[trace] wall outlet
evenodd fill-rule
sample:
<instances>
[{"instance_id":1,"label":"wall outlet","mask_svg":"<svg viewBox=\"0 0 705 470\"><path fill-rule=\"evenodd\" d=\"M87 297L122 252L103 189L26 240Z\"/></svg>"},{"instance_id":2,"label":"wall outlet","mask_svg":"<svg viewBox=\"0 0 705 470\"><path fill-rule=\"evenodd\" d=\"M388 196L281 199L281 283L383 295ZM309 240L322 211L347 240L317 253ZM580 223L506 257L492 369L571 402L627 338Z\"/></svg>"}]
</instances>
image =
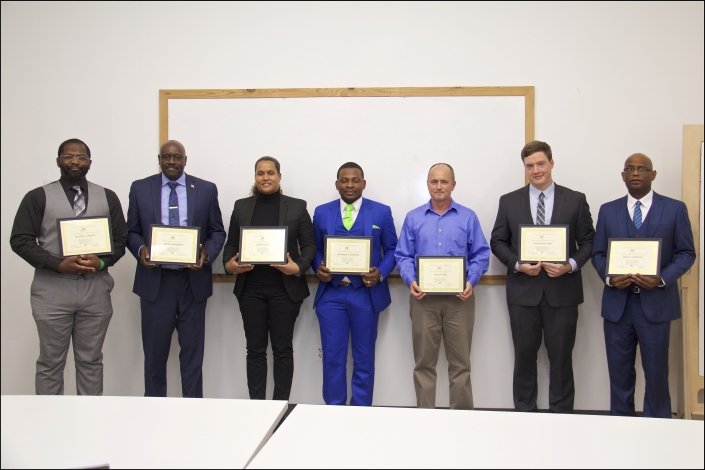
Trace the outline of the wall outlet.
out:
<instances>
[{"instance_id":1,"label":"wall outlet","mask_svg":"<svg viewBox=\"0 0 705 470\"><path fill-rule=\"evenodd\" d=\"M316 358L318 361L322 361L323 354L322 353L322 346L318 346L317 350L317 354Z\"/></svg>"}]
</instances>

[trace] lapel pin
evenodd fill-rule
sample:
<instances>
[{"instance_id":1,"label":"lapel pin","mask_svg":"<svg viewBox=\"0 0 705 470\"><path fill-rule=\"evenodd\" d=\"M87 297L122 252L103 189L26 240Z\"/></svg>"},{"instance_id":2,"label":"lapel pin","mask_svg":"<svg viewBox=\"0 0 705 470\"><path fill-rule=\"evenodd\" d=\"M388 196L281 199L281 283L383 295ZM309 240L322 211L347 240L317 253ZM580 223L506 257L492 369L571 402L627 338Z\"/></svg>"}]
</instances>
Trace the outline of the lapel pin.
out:
<instances>
[{"instance_id":1,"label":"lapel pin","mask_svg":"<svg viewBox=\"0 0 705 470\"><path fill-rule=\"evenodd\" d=\"M192 184L191 183L191 188L194 188L195 189L194 185Z\"/></svg>"}]
</instances>

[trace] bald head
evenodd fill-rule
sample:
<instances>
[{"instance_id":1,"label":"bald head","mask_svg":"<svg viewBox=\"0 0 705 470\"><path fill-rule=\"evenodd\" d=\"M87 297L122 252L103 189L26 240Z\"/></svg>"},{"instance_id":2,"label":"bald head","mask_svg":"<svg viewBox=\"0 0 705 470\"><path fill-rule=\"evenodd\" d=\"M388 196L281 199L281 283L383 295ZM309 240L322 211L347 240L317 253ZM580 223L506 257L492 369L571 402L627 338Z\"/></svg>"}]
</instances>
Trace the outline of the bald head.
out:
<instances>
[{"instance_id":1,"label":"bald head","mask_svg":"<svg viewBox=\"0 0 705 470\"><path fill-rule=\"evenodd\" d=\"M625 162L625 168L629 166L635 166L637 167L642 166L653 170L653 164L650 158L644 154L640 153L635 153L630 155Z\"/></svg>"},{"instance_id":2,"label":"bald head","mask_svg":"<svg viewBox=\"0 0 705 470\"><path fill-rule=\"evenodd\" d=\"M652 182L656 177L656 171L653 171L653 164L650 158L641 153L633 153L625 162L622 177L630 195L636 199L639 200L648 194L651 190Z\"/></svg>"},{"instance_id":3,"label":"bald head","mask_svg":"<svg viewBox=\"0 0 705 470\"><path fill-rule=\"evenodd\" d=\"M163 143L160 147L160 155L165 153L169 154L172 152L164 150L168 147L174 146L178 149L178 153L185 156L185 149L183 145L178 141L174 140L167 140L167 141Z\"/></svg>"},{"instance_id":4,"label":"bald head","mask_svg":"<svg viewBox=\"0 0 705 470\"><path fill-rule=\"evenodd\" d=\"M430 178L431 174L434 169L440 169L447 170L450 172L451 182L455 182L455 177L453 168L448 164L446 163L437 163L433 165L432 166L429 170L427 178L427 182Z\"/></svg>"}]
</instances>

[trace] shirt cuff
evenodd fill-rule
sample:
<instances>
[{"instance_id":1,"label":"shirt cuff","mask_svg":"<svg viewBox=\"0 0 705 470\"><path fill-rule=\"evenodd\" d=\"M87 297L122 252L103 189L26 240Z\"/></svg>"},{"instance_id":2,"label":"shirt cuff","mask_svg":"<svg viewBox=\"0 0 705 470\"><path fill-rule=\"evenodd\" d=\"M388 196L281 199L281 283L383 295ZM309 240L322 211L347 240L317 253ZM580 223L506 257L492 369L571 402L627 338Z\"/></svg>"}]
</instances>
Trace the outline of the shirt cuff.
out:
<instances>
[{"instance_id":1,"label":"shirt cuff","mask_svg":"<svg viewBox=\"0 0 705 470\"><path fill-rule=\"evenodd\" d=\"M606 277L605 282L607 286L612 287L611 283L611 279L610 277Z\"/></svg>"},{"instance_id":2,"label":"shirt cuff","mask_svg":"<svg viewBox=\"0 0 705 470\"><path fill-rule=\"evenodd\" d=\"M656 286L660 288L666 287L665 286L666 284L664 280L662 279L664 278L659 278L661 279L661 283Z\"/></svg>"},{"instance_id":3,"label":"shirt cuff","mask_svg":"<svg viewBox=\"0 0 705 470\"><path fill-rule=\"evenodd\" d=\"M569 262L572 268L570 272L571 273L578 271L578 269L579 269L576 261L572 258L571 259L570 257Z\"/></svg>"},{"instance_id":4,"label":"shirt cuff","mask_svg":"<svg viewBox=\"0 0 705 470\"><path fill-rule=\"evenodd\" d=\"M520 271L519 266L519 262L517 261L515 265L514 270L515 273Z\"/></svg>"}]
</instances>

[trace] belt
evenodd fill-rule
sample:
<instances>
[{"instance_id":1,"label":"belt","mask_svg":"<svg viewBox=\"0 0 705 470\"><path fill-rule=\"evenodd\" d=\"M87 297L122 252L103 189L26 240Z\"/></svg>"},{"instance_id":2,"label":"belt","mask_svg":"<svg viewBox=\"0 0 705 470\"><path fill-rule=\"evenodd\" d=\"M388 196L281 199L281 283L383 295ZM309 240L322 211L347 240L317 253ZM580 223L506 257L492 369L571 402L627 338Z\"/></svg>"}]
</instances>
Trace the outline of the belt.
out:
<instances>
[{"instance_id":1,"label":"belt","mask_svg":"<svg viewBox=\"0 0 705 470\"><path fill-rule=\"evenodd\" d=\"M340 281L339 286L349 286L353 283L346 281Z\"/></svg>"},{"instance_id":2,"label":"belt","mask_svg":"<svg viewBox=\"0 0 705 470\"><path fill-rule=\"evenodd\" d=\"M639 286L635 285L631 285L629 288L629 292L636 294L638 294L640 293L640 289Z\"/></svg>"},{"instance_id":3,"label":"belt","mask_svg":"<svg viewBox=\"0 0 705 470\"><path fill-rule=\"evenodd\" d=\"M167 268L163 268L161 271L166 274L179 274L184 272L185 270L186 272L186 268L171 268L173 269Z\"/></svg>"}]
</instances>

